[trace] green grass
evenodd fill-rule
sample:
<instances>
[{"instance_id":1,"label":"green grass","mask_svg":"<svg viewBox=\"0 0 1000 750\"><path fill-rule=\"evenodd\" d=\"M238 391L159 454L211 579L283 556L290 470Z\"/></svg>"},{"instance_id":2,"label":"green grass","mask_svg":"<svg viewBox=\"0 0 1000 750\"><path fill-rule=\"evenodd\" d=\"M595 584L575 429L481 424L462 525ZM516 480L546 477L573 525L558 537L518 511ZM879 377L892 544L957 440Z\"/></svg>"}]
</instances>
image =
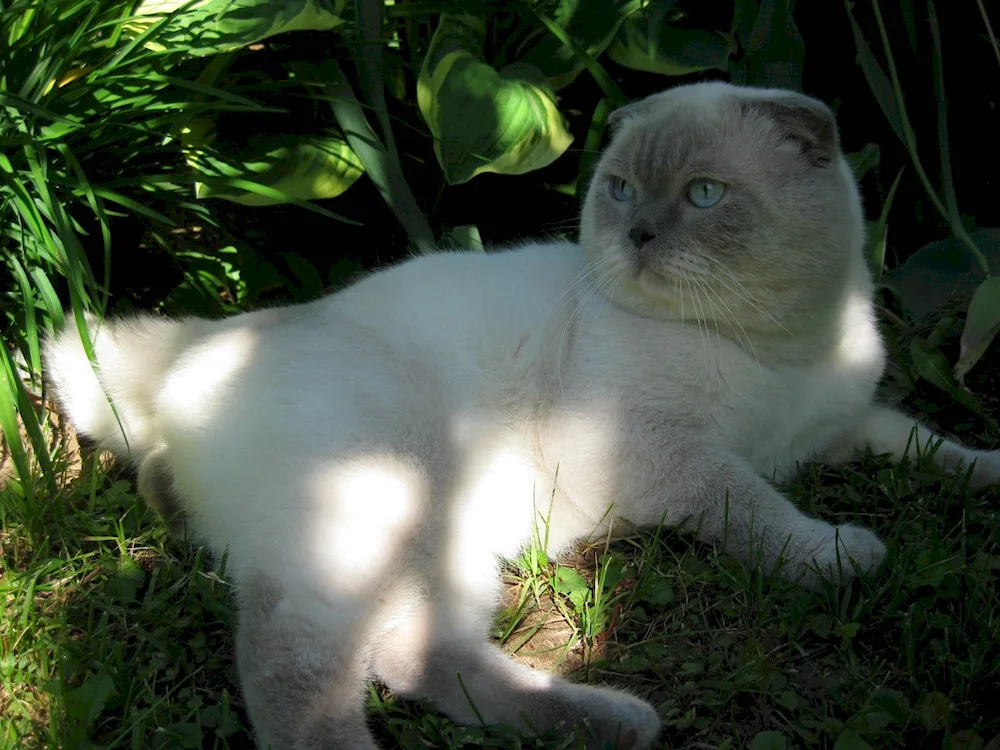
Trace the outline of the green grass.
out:
<instances>
[{"instance_id":1,"label":"green grass","mask_svg":"<svg viewBox=\"0 0 1000 750\"><path fill-rule=\"evenodd\" d=\"M788 489L808 511L836 521L856 520L876 528L889 542L890 555L878 575L842 590L811 593L760 574L685 536L664 530L584 550L574 568L557 568L542 556L527 556L507 572L513 588L495 629L525 655L546 621L560 624L566 643L549 645L561 669L575 665L574 679L626 686L651 700L664 719L663 747L981 748L1000 734L994 694L1000 679L1000 504L995 490L969 491L961 480L923 465L896 465L871 457L838 470L810 465ZM57 494L26 497L17 483L3 489L0 583L4 604L0 630L0 748L238 748L249 743L232 660L230 591L198 550L168 539L165 528L124 479L107 473L91 458L84 461L81 477ZM420 704L402 702L373 686L371 693L371 722L384 747L574 747L572 741L520 740L509 731L457 727ZM533 612L538 602L548 602L544 619Z\"/></svg>"}]
</instances>

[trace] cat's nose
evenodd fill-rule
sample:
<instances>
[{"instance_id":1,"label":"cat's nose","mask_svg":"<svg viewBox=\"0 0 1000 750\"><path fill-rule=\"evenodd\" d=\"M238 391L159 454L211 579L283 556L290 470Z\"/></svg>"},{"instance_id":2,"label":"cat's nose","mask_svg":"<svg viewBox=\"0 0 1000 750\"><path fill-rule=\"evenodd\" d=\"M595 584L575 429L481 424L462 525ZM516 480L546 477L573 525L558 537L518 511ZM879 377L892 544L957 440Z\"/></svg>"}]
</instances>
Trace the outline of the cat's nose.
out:
<instances>
[{"instance_id":1,"label":"cat's nose","mask_svg":"<svg viewBox=\"0 0 1000 750\"><path fill-rule=\"evenodd\" d=\"M655 234L650 227L642 223L638 223L629 230L629 235L635 248L640 249L646 244L655 238Z\"/></svg>"}]
</instances>

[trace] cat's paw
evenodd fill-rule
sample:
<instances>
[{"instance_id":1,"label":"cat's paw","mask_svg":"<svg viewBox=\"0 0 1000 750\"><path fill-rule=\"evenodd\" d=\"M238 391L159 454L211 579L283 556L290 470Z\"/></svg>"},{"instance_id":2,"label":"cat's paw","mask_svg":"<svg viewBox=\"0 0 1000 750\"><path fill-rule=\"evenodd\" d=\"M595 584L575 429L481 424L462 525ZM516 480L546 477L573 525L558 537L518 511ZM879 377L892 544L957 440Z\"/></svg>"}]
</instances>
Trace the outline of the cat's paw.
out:
<instances>
[{"instance_id":1,"label":"cat's paw","mask_svg":"<svg viewBox=\"0 0 1000 750\"><path fill-rule=\"evenodd\" d=\"M988 485L1000 483L1000 451L976 451L974 458L975 463L973 467L969 481L969 486L974 489L978 489Z\"/></svg>"},{"instance_id":2,"label":"cat's paw","mask_svg":"<svg viewBox=\"0 0 1000 750\"><path fill-rule=\"evenodd\" d=\"M652 746L660 731L660 720L656 712L649 703L622 691L596 687L587 687L586 706L582 706L585 716L582 734L587 750L646 750Z\"/></svg>"},{"instance_id":3,"label":"cat's paw","mask_svg":"<svg viewBox=\"0 0 1000 750\"><path fill-rule=\"evenodd\" d=\"M878 569L885 557L887 550L885 545L872 530L850 524L844 524L831 528L831 533L813 553L812 563L823 577L843 585L855 578L858 573L871 573ZM813 576L807 583L819 586L819 581Z\"/></svg>"}]
</instances>

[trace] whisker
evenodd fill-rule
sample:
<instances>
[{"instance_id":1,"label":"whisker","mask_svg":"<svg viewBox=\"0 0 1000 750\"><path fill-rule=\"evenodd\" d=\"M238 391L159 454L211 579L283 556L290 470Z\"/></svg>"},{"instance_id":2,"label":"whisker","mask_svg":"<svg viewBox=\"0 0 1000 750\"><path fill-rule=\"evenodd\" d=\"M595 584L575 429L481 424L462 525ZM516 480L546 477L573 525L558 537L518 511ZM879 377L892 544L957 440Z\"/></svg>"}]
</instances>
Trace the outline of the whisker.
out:
<instances>
[{"instance_id":1,"label":"whisker","mask_svg":"<svg viewBox=\"0 0 1000 750\"><path fill-rule=\"evenodd\" d=\"M596 267L590 264L585 264L582 270L576 276L567 288L554 302L545 315L539 327L541 329L547 321L549 317L552 313L559 305L574 289L577 285L587 282L589 277L599 271Z\"/></svg>"},{"instance_id":2,"label":"whisker","mask_svg":"<svg viewBox=\"0 0 1000 750\"><path fill-rule=\"evenodd\" d=\"M706 291L716 296L722 306L724 307L729 319L735 326L734 332L737 338L737 342L744 351L751 355L755 362L758 372L759 381L762 389L764 385L764 379L761 362L757 354L751 338L741 323L731 309L721 294L706 284ZM745 340L746 346L743 345Z\"/></svg>"},{"instance_id":3,"label":"whisker","mask_svg":"<svg viewBox=\"0 0 1000 750\"><path fill-rule=\"evenodd\" d=\"M581 297L572 312L563 329L557 349L557 379L561 392L563 388L561 376L562 353L565 340L575 320L582 312L585 306L598 290L601 284L609 277L613 275L613 269L602 268L601 265L596 265L591 268L593 272L601 272L596 280L589 279L587 284L581 293ZM602 265L608 266L603 256L598 260Z\"/></svg>"},{"instance_id":4,"label":"whisker","mask_svg":"<svg viewBox=\"0 0 1000 750\"><path fill-rule=\"evenodd\" d=\"M692 302L696 309L695 318L698 325L699 335L702 342L704 361L706 373L709 371L709 355L707 333L703 319L705 315L698 290L695 288L692 280L683 276L685 287L690 289L692 293Z\"/></svg>"},{"instance_id":5,"label":"whisker","mask_svg":"<svg viewBox=\"0 0 1000 750\"><path fill-rule=\"evenodd\" d=\"M724 317L721 310L715 307L711 297L708 293L710 291L703 280L695 278L693 282L700 290L706 292L706 300L712 313L712 322L716 330L718 347L721 348L722 344L722 335L719 321L719 317Z\"/></svg>"},{"instance_id":6,"label":"whisker","mask_svg":"<svg viewBox=\"0 0 1000 750\"><path fill-rule=\"evenodd\" d=\"M706 259L714 263L726 273L737 287L735 289L727 284L724 279L715 274L710 273L711 278L724 287L786 333L792 336L796 336L789 329L771 315L722 261L706 255Z\"/></svg>"}]
</instances>

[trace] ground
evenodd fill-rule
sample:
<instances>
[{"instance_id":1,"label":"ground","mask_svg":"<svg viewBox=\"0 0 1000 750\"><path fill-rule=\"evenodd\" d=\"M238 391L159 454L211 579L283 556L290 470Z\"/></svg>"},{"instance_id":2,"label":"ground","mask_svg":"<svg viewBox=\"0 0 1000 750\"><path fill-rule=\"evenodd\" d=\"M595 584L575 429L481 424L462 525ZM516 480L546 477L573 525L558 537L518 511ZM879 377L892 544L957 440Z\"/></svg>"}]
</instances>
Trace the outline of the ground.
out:
<instances>
[{"instance_id":1,"label":"ground","mask_svg":"<svg viewBox=\"0 0 1000 750\"><path fill-rule=\"evenodd\" d=\"M787 490L805 510L837 522L854 521L877 529L891 550L882 571L845 589L811 593L739 564L687 535L654 529L625 540L591 545L558 566L535 552L507 566L505 599L497 617L496 635L518 659L587 682L622 685L650 700L664 719L663 748L900 748L1000 749L996 688L1000 681L1000 497L994 488L972 493L960 477L946 476L924 463L895 465L871 456L839 470L807 465ZM70 435L54 430L53 454L65 471L53 489L41 483L28 494L6 474L0 536L0 748L241 748L250 745L232 660L230 588L199 550L168 539L163 523L144 506L129 478L97 456L80 457ZM575 748L573 740L522 740L509 731L458 728L423 705L401 702L376 685L371 687L371 722L384 748Z\"/></svg>"}]
</instances>

